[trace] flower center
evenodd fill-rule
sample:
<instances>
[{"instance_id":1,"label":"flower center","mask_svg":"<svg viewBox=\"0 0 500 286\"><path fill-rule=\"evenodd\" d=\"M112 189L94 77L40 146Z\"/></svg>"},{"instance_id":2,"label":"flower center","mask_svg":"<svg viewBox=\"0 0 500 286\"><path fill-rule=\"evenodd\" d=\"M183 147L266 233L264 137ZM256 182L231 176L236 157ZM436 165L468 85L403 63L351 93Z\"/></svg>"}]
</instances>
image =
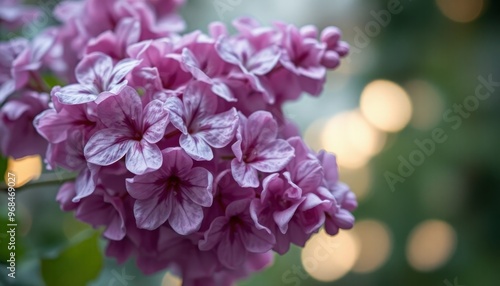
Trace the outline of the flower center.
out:
<instances>
[{"instance_id":1,"label":"flower center","mask_svg":"<svg viewBox=\"0 0 500 286\"><path fill-rule=\"evenodd\" d=\"M168 178L166 183L169 190L173 190L176 194L181 184L181 180L179 177L175 176L172 176Z\"/></svg>"}]
</instances>

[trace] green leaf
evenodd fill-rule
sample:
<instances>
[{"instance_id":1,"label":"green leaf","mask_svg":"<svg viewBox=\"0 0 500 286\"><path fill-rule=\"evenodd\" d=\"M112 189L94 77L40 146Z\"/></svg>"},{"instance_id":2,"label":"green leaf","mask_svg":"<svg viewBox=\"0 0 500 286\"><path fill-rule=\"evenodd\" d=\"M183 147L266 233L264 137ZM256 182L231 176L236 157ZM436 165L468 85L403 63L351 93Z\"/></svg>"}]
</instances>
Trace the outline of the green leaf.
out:
<instances>
[{"instance_id":1,"label":"green leaf","mask_svg":"<svg viewBox=\"0 0 500 286\"><path fill-rule=\"evenodd\" d=\"M42 277L47 286L65 286L69 285L76 286L84 286L89 284L89 282L97 278L100 273L103 266L103 257L98 245L99 235L100 234L96 233L62 251L58 257L51 259L42 259L41 264Z\"/></svg>"},{"instance_id":2,"label":"green leaf","mask_svg":"<svg viewBox=\"0 0 500 286\"><path fill-rule=\"evenodd\" d=\"M0 155L0 182L4 182L5 180L5 174L7 170L8 159Z\"/></svg>"},{"instance_id":3,"label":"green leaf","mask_svg":"<svg viewBox=\"0 0 500 286\"><path fill-rule=\"evenodd\" d=\"M55 86L64 86L65 84L61 79L52 74L48 74L43 77L43 79L49 88L51 88Z\"/></svg>"}]
</instances>

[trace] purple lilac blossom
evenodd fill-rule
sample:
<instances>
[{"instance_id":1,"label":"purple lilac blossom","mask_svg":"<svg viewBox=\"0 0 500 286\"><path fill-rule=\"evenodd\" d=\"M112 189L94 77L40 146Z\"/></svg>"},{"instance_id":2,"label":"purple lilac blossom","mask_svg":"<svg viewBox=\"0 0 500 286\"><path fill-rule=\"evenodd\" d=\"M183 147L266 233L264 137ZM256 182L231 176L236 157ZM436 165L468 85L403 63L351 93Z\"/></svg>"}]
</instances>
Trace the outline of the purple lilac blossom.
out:
<instances>
[{"instance_id":1,"label":"purple lilac blossom","mask_svg":"<svg viewBox=\"0 0 500 286\"><path fill-rule=\"evenodd\" d=\"M272 263L273 253L286 254L292 245L304 246L308 239L323 227L331 235L353 227L356 196L340 180L335 156L323 151L316 153L306 145L295 125L287 119L283 111L283 104L298 99L303 93L319 96L325 83L327 70L335 69L348 52L348 45L342 41L340 29L329 27L320 32L313 26L298 27L280 22L266 28L250 17L233 21L236 33L232 35L224 24L216 22L210 25L208 34L197 31L181 35L184 23L177 11L185 0L82 0L60 2L53 13L61 25L47 29L32 40L14 39L0 44L3 56L0 62L0 147L3 154L16 157L37 154L43 155L48 169L62 168L75 173L77 179L62 185L56 198L63 211L74 212L78 219L97 228L104 227L103 237L107 242L106 254L121 263L134 258L145 275L168 269L182 278L185 286L209 285L228 286L266 268ZM15 23L19 15L6 10L0 20ZM58 78L58 85L48 89L44 79L46 75ZM19 141L31 142L30 148L19 145Z\"/></svg>"}]
</instances>

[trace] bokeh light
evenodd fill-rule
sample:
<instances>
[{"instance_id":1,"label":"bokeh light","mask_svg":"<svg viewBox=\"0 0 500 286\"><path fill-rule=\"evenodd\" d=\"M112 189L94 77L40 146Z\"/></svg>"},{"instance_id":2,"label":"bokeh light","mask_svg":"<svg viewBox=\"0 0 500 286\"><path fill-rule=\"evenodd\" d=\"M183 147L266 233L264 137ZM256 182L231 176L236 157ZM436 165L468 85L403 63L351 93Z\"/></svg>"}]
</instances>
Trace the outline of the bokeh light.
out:
<instances>
[{"instance_id":1,"label":"bokeh light","mask_svg":"<svg viewBox=\"0 0 500 286\"><path fill-rule=\"evenodd\" d=\"M435 220L430 220L422 223L415 228L410 235L407 245L406 252L408 261L413 268L420 271L432 271L444 265L451 257L454 252L456 245L456 235L454 229L446 222Z\"/></svg>"},{"instance_id":2,"label":"bokeh light","mask_svg":"<svg viewBox=\"0 0 500 286\"><path fill-rule=\"evenodd\" d=\"M324 126L321 136L321 140L323 149L336 154L340 166L353 169L359 168L367 164L371 157L377 154L383 149L386 139L386 135L370 125L361 114L359 110L354 110L340 113L328 120Z\"/></svg>"},{"instance_id":3,"label":"bokeh light","mask_svg":"<svg viewBox=\"0 0 500 286\"><path fill-rule=\"evenodd\" d=\"M360 254L353 268L353 272L364 273L369 273L375 271L385 264L391 253L392 249L392 243L390 231L386 225L381 222L374 220L365 220L363 221L357 222L353 230L357 237L360 243Z\"/></svg>"},{"instance_id":4,"label":"bokeh light","mask_svg":"<svg viewBox=\"0 0 500 286\"><path fill-rule=\"evenodd\" d=\"M481 14L484 7L484 0L437 0L437 4L442 13L448 18L455 22L466 23L473 21L478 18Z\"/></svg>"},{"instance_id":5,"label":"bokeh light","mask_svg":"<svg viewBox=\"0 0 500 286\"><path fill-rule=\"evenodd\" d=\"M372 125L381 130L389 132L397 132L404 128L409 122L412 116L412 103L406 91L400 86L393 82L385 80L377 80L368 84L362 93L360 104L361 112Z\"/></svg>"},{"instance_id":6,"label":"bokeh light","mask_svg":"<svg viewBox=\"0 0 500 286\"><path fill-rule=\"evenodd\" d=\"M436 87L424 80L412 80L405 85L406 89L411 96L413 105L413 116L411 120L411 125L416 128L422 130L429 130L437 125L442 119L445 107L445 103Z\"/></svg>"},{"instance_id":7,"label":"bokeh light","mask_svg":"<svg viewBox=\"0 0 500 286\"><path fill-rule=\"evenodd\" d=\"M30 181L39 178L42 172L42 161L40 156L30 156L20 159L16 160L9 157L8 164L8 168L6 168L10 171L5 174L5 181L8 182L8 173L15 173L16 182L15 186L16 188L20 187L24 185Z\"/></svg>"},{"instance_id":8,"label":"bokeh light","mask_svg":"<svg viewBox=\"0 0 500 286\"><path fill-rule=\"evenodd\" d=\"M366 165L362 167L355 169L343 168L341 167L339 171L341 181L349 185L350 189L356 194L358 201L362 201L369 195L370 189L372 185L373 179L373 171L371 165Z\"/></svg>"},{"instance_id":9,"label":"bokeh light","mask_svg":"<svg viewBox=\"0 0 500 286\"><path fill-rule=\"evenodd\" d=\"M330 236L323 229L319 233L314 235L306 244L302 250L301 257L302 264L307 273L317 280L327 282L338 280L348 273L354 265L359 255L359 243L354 234L350 231L341 231L337 236Z\"/></svg>"},{"instance_id":10,"label":"bokeh light","mask_svg":"<svg viewBox=\"0 0 500 286\"><path fill-rule=\"evenodd\" d=\"M313 150L317 152L323 148L321 140L322 133L325 125L327 121L326 119L318 119L308 126L304 133L304 139L307 145Z\"/></svg>"},{"instance_id":11,"label":"bokeh light","mask_svg":"<svg viewBox=\"0 0 500 286\"><path fill-rule=\"evenodd\" d=\"M169 272L167 272L164 276L162 280L161 286L181 286L182 284L182 280L179 278L173 275Z\"/></svg>"}]
</instances>

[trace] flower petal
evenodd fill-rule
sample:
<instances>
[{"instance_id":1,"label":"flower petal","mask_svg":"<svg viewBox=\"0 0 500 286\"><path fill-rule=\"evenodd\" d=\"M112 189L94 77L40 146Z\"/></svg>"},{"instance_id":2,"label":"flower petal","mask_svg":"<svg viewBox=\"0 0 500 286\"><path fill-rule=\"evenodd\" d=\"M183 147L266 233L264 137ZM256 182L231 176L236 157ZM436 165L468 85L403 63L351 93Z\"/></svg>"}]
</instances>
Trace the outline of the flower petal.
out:
<instances>
[{"instance_id":1,"label":"flower petal","mask_svg":"<svg viewBox=\"0 0 500 286\"><path fill-rule=\"evenodd\" d=\"M132 145L130 139L131 134L126 131L118 129L103 129L94 134L87 143L84 149L85 156L88 162L94 164L101 166L107 166L112 164L123 158Z\"/></svg>"},{"instance_id":2,"label":"flower petal","mask_svg":"<svg viewBox=\"0 0 500 286\"><path fill-rule=\"evenodd\" d=\"M97 177L95 173L98 169L97 165L91 168L93 169L87 168L81 171L76 180L75 185L75 189L76 195L73 199L73 202L79 202L81 199L89 196L96 190L96 186Z\"/></svg>"},{"instance_id":3,"label":"flower petal","mask_svg":"<svg viewBox=\"0 0 500 286\"><path fill-rule=\"evenodd\" d=\"M209 84L213 81L200 69L198 61L194 55L189 49L185 48L182 51L182 60L181 58L182 67L187 71L192 74L193 77L198 80Z\"/></svg>"},{"instance_id":4,"label":"flower petal","mask_svg":"<svg viewBox=\"0 0 500 286\"><path fill-rule=\"evenodd\" d=\"M142 104L139 96L133 88L126 86L118 95L110 95L97 106L97 111L99 118L104 125L109 128L126 128L124 129L134 128L138 129L141 125L142 111Z\"/></svg>"},{"instance_id":5,"label":"flower petal","mask_svg":"<svg viewBox=\"0 0 500 286\"><path fill-rule=\"evenodd\" d=\"M184 194L191 200L195 203L201 206L206 207L211 207L213 200L212 191L213 177L211 173L205 169L201 167L194 167L189 173L186 177L182 179L186 181L181 187Z\"/></svg>"},{"instance_id":6,"label":"flower petal","mask_svg":"<svg viewBox=\"0 0 500 286\"><path fill-rule=\"evenodd\" d=\"M199 127L197 135L202 137L209 145L215 148L222 148L226 146L233 140L238 123L238 115L236 109L233 108L225 112L212 116L202 119L199 123Z\"/></svg>"},{"instance_id":7,"label":"flower petal","mask_svg":"<svg viewBox=\"0 0 500 286\"><path fill-rule=\"evenodd\" d=\"M141 141L131 141L133 142L126 155L126 166L129 171L137 175L141 175L151 171L158 170L162 165L163 158L161 151L157 145L143 140Z\"/></svg>"},{"instance_id":8,"label":"flower petal","mask_svg":"<svg viewBox=\"0 0 500 286\"><path fill-rule=\"evenodd\" d=\"M137 200L145 200L150 198L165 191L165 184L162 182L164 179L161 172L153 172L145 175L141 175L130 178L126 180L126 188L131 197Z\"/></svg>"},{"instance_id":9,"label":"flower petal","mask_svg":"<svg viewBox=\"0 0 500 286\"><path fill-rule=\"evenodd\" d=\"M195 117L198 118L207 116L212 115L216 112L217 108L217 99L212 93L209 86L201 82L194 82L189 84L184 93L183 97L183 101L185 110L185 114L184 116L187 122L185 123L190 123Z\"/></svg>"},{"instance_id":10,"label":"flower petal","mask_svg":"<svg viewBox=\"0 0 500 286\"><path fill-rule=\"evenodd\" d=\"M204 239L200 240L198 244L200 250L207 251L215 247L220 241L226 230L227 222L228 224L228 220L225 216L221 216L214 219L210 225L209 229L204 233Z\"/></svg>"},{"instance_id":11,"label":"flower petal","mask_svg":"<svg viewBox=\"0 0 500 286\"><path fill-rule=\"evenodd\" d=\"M260 183L258 177L257 171L250 165L243 162L239 162L236 158L231 161L231 170L234 178L237 183L242 187L251 187L255 188L259 186Z\"/></svg>"},{"instance_id":12,"label":"flower petal","mask_svg":"<svg viewBox=\"0 0 500 286\"><path fill-rule=\"evenodd\" d=\"M182 134L180 138L180 145L189 156L198 161L209 161L213 159L213 153L211 147L205 142L201 136L197 135L192 135L188 134L186 135Z\"/></svg>"},{"instance_id":13,"label":"flower petal","mask_svg":"<svg viewBox=\"0 0 500 286\"><path fill-rule=\"evenodd\" d=\"M77 84L72 84L66 86L62 88L57 92L55 94L59 101L64 104L73 105L91 102L97 99L99 94L98 91L93 89L92 86Z\"/></svg>"},{"instance_id":14,"label":"flower petal","mask_svg":"<svg viewBox=\"0 0 500 286\"><path fill-rule=\"evenodd\" d=\"M277 139L261 147L261 148L258 152L258 158L251 162L252 167L260 171L269 173L281 171L288 163L293 158L294 154L294 150L292 146L286 141L281 139Z\"/></svg>"},{"instance_id":15,"label":"flower petal","mask_svg":"<svg viewBox=\"0 0 500 286\"><path fill-rule=\"evenodd\" d=\"M230 233L226 232L219 244L217 251L217 254L220 262L226 267L230 269L234 269L239 267L246 261L247 253L245 249L243 244L239 238L232 239Z\"/></svg>"},{"instance_id":16,"label":"flower petal","mask_svg":"<svg viewBox=\"0 0 500 286\"><path fill-rule=\"evenodd\" d=\"M147 104L143 112L143 116L142 129L144 133L143 136L144 139L151 143L156 143L160 141L163 137L165 133L166 127L168 123L168 113L164 106L162 102L158 100L154 100Z\"/></svg>"},{"instance_id":17,"label":"flower petal","mask_svg":"<svg viewBox=\"0 0 500 286\"><path fill-rule=\"evenodd\" d=\"M270 72L277 64L281 56L281 54L277 46L272 46L262 50L249 59L247 66L248 70L252 73L258 75L264 75Z\"/></svg>"},{"instance_id":18,"label":"flower petal","mask_svg":"<svg viewBox=\"0 0 500 286\"><path fill-rule=\"evenodd\" d=\"M115 85L116 85L123 81L128 74L136 67L140 64L141 60L129 59L123 59L115 65L112 71L112 75L109 82L109 86L107 87L111 88Z\"/></svg>"},{"instance_id":19,"label":"flower petal","mask_svg":"<svg viewBox=\"0 0 500 286\"><path fill-rule=\"evenodd\" d=\"M272 249L276 241L274 237L269 230L265 229L258 229L254 226L252 226L247 230L239 229L239 233L242 241L245 247L249 252L256 253L264 253Z\"/></svg>"},{"instance_id":20,"label":"flower petal","mask_svg":"<svg viewBox=\"0 0 500 286\"><path fill-rule=\"evenodd\" d=\"M201 225L203 218L203 212L202 207L194 203L189 200L182 200L181 202L177 202L173 204L172 208L172 212L169 218L169 222L172 228L178 233L182 235L186 235L194 232L198 230Z\"/></svg>"},{"instance_id":21,"label":"flower petal","mask_svg":"<svg viewBox=\"0 0 500 286\"><path fill-rule=\"evenodd\" d=\"M182 102L179 98L175 97L169 97L166 101L164 106L167 111L168 111L169 115L169 119L172 124L179 130L184 134L187 134L187 129L186 124L184 120L184 107Z\"/></svg>"},{"instance_id":22,"label":"flower petal","mask_svg":"<svg viewBox=\"0 0 500 286\"><path fill-rule=\"evenodd\" d=\"M170 216L172 212L172 204L169 202L161 200L158 200L158 197L154 197L154 198L146 200L137 200L134 205L134 215L136 219L137 226L143 229L152 230L156 229L164 223L165 223Z\"/></svg>"},{"instance_id":23,"label":"flower petal","mask_svg":"<svg viewBox=\"0 0 500 286\"><path fill-rule=\"evenodd\" d=\"M75 72L76 78L80 84L88 85L93 86L97 82L107 82L111 75L113 67L113 61L111 57L100 52L96 52L85 56L77 66Z\"/></svg>"},{"instance_id":24,"label":"flower petal","mask_svg":"<svg viewBox=\"0 0 500 286\"><path fill-rule=\"evenodd\" d=\"M192 160L186 153L182 148L176 147L174 148L167 148L162 151L163 157L163 164L160 170L169 176L172 174L182 178L186 176L192 168L193 164Z\"/></svg>"},{"instance_id":25,"label":"flower petal","mask_svg":"<svg viewBox=\"0 0 500 286\"><path fill-rule=\"evenodd\" d=\"M215 43L215 48L219 56L225 61L232 64L236 65L240 65L241 61L235 52L233 47L227 37L222 37Z\"/></svg>"}]
</instances>

